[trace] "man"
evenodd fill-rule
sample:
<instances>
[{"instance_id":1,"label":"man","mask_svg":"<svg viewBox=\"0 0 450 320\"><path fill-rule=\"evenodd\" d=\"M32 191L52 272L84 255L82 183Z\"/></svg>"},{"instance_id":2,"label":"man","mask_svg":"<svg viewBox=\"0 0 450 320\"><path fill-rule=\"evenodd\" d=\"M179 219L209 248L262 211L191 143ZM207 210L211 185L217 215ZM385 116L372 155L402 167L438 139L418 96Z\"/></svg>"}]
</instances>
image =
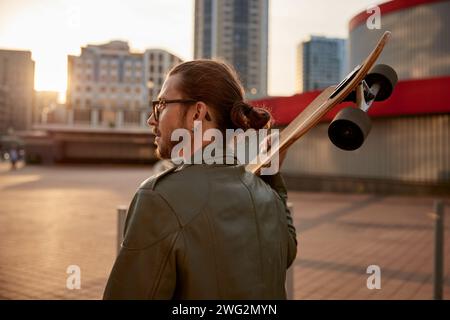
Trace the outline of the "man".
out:
<instances>
[{"instance_id":1,"label":"man","mask_svg":"<svg viewBox=\"0 0 450 320\"><path fill-rule=\"evenodd\" d=\"M287 193L280 175L264 176L260 177L245 171L245 166L236 162L235 155L219 152L210 158L203 158L201 163L191 161L212 142L203 140L201 146L188 154L176 154L186 161L142 182L130 205L126 223L124 241L109 278L104 294L104 299L286 299L284 286L287 269L295 259L297 242L295 230L290 213L286 205ZM171 70L164 83L158 101L153 103L154 111L148 121L156 137L157 151L162 159L174 159L173 151L178 142L173 140L173 133L181 127L194 133L196 123L201 125L201 130L216 129L223 133L228 129L256 129L267 128L272 118L266 110L253 107L243 101L244 91L234 71L224 63L208 60L197 60L180 64ZM189 143L194 145L193 134Z\"/></svg>"}]
</instances>

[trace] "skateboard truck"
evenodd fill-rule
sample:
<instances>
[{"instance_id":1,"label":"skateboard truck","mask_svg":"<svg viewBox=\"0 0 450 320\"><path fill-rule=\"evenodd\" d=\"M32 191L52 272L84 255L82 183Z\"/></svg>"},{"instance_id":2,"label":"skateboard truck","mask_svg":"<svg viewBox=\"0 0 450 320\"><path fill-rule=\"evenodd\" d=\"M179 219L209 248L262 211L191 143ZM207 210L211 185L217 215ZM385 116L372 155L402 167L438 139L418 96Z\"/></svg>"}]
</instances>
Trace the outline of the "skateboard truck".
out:
<instances>
[{"instance_id":1,"label":"skateboard truck","mask_svg":"<svg viewBox=\"0 0 450 320\"><path fill-rule=\"evenodd\" d=\"M370 88L365 80L364 80L357 86L356 91L356 101L357 107L365 112L367 112L370 107L375 99L380 88L380 84L378 83L373 84Z\"/></svg>"},{"instance_id":2,"label":"skateboard truck","mask_svg":"<svg viewBox=\"0 0 450 320\"><path fill-rule=\"evenodd\" d=\"M330 139L334 145L341 149L349 151L355 150L362 146L371 129L371 121L367 113L374 101L382 101L386 99L390 96L397 81L397 75L395 71L387 65L379 64L374 67L358 85L355 90L346 97L343 101L352 101L356 103L356 107L348 107L343 109L335 116L328 129L328 134Z\"/></svg>"}]
</instances>

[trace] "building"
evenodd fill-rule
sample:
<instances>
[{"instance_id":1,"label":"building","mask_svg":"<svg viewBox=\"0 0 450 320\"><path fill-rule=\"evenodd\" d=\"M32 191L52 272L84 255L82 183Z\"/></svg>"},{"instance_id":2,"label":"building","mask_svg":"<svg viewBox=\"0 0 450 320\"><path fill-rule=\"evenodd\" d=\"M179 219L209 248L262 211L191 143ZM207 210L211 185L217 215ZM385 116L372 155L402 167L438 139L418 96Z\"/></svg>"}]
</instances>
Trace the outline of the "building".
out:
<instances>
[{"instance_id":1,"label":"building","mask_svg":"<svg viewBox=\"0 0 450 320\"><path fill-rule=\"evenodd\" d=\"M6 87L7 86L0 86L0 135L2 135L6 134L10 125L10 110L8 102L8 91Z\"/></svg>"},{"instance_id":2,"label":"building","mask_svg":"<svg viewBox=\"0 0 450 320\"><path fill-rule=\"evenodd\" d=\"M68 107L68 123L77 125L119 127L124 126L128 119L132 123L139 124L141 114L145 117L147 103L146 84L143 73L143 54L131 53L127 42L113 41L103 45L89 45L82 49L81 56L68 56L68 81L66 102Z\"/></svg>"},{"instance_id":3,"label":"building","mask_svg":"<svg viewBox=\"0 0 450 320\"><path fill-rule=\"evenodd\" d=\"M305 92L315 90L323 89L329 86L337 83L344 78L347 68L346 40L342 39L313 36L310 39L299 44L297 48L297 92Z\"/></svg>"},{"instance_id":4,"label":"building","mask_svg":"<svg viewBox=\"0 0 450 320\"><path fill-rule=\"evenodd\" d=\"M195 0L195 9L194 56L197 59L204 58L223 59L235 67L243 83L248 99L267 96L268 45L268 18L269 0Z\"/></svg>"},{"instance_id":5,"label":"building","mask_svg":"<svg viewBox=\"0 0 450 320\"><path fill-rule=\"evenodd\" d=\"M33 116L33 124L42 123L48 123L47 119L48 115L51 111L57 107L58 103L58 99L59 93L56 91L35 91L34 107Z\"/></svg>"},{"instance_id":6,"label":"building","mask_svg":"<svg viewBox=\"0 0 450 320\"><path fill-rule=\"evenodd\" d=\"M154 138L146 122L151 111L150 101L157 98L167 72L175 65L181 62L181 59L166 51L158 49L150 49L140 53L131 51L127 43L122 41L112 41L101 45L89 45L81 49L81 56L68 56L68 80L66 105L55 103L58 95L47 93L37 93L38 107L41 111L41 122L34 124L35 130L23 133L20 137L25 141L27 161L31 163L84 162L152 163L157 160L155 151Z\"/></svg>"},{"instance_id":7,"label":"building","mask_svg":"<svg viewBox=\"0 0 450 320\"><path fill-rule=\"evenodd\" d=\"M27 51L9 50L0 50L0 88L3 102L0 102L0 126L4 127L0 130L4 132L13 130L17 131L30 129L32 124L32 117L34 90L34 70L35 64L31 56L31 52Z\"/></svg>"},{"instance_id":8,"label":"building","mask_svg":"<svg viewBox=\"0 0 450 320\"><path fill-rule=\"evenodd\" d=\"M179 58L163 50L148 50L143 53L131 52L127 43L122 41L112 41L102 45L89 45L82 49L81 56L68 56L68 83L67 92L68 124L96 127L120 128L127 127L145 127L150 110L149 101L157 96L165 75L173 65L182 62Z\"/></svg>"},{"instance_id":9,"label":"building","mask_svg":"<svg viewBox=\"0 0 450 320\"><path fill-rule=\"evenodd\" d=\"M440 0L417 0L413 1L401 0L397 0L380 4L382 29L368 30L365 24L369 14L365 12L356 15L350 22L350 32L349 37L350 47L349 56L351 65L359 64L384 30L392 31L392 37L387 48L383 51L380 61L395 67L400 80L422 79L431 78L446 77L450 75L450 1Z\"/></svg>"},{"instance_id":10,"label":"building","mask_svg":"<svg viewBox=\"0 0 450 320\"><path fill-rule=\"evenodd\" d=\"M147 82L148 92L148 96L149 100L156 100L161 89L166 75L169 70L174 66L182 62L180 58L164 50L158 49L149 49L144 52L144 76Z\"/></svg>"},{"instance_id":11,"label":"building","mask_svg":"<svg viewBox=\"0 0 450 320\"><path fill-rule=\"evenodd\" d=\"M352 152L340 150L331 143L327 134L328 125L339 109L351 105L346 102L325 117L323 122L314 128L291 147L282 169L289 187L304 190L344 191L419 194L450 194L450 90L450 41L450 1L434 0L395 0L380 4L382 30L371 30L365 26L370 13L364 11L354 17L349 24L350 69L360 63L370 52L381 34L387 30L392 31L392 37L377 62L391 65L397 72L400 79L391 97L383 102L376 102L369 111L372 121L372 130L362 147ZM321 91L314 91L292 96L259 100L261 104L270 106L278 126L283 127L295 118Z\"/></svg>"}]
</instances>

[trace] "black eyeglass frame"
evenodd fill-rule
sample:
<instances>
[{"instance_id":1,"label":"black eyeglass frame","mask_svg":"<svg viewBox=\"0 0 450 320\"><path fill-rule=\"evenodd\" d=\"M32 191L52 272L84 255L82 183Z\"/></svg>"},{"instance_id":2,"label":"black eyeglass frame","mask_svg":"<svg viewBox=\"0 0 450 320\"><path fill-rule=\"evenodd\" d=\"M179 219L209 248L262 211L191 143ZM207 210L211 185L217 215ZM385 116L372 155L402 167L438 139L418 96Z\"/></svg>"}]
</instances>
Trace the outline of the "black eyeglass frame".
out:
<instances>
[{"instance_id":1,"label":"black eyeglass frame","mask_svg":"<svg viewBox=\"0 0 450 320\"><path fill-rule=\"evenodd\" d=\"M164 107L168 104L178 103L185 104L189 104L198 102L197 100L189 99L176 99L172 100L158 99L160 100L155 100L151 102L152 106L154 119L159 122L159 116ZM158 106L160 106L163 108L158 109Z\"/></svg>"}]
</instances>

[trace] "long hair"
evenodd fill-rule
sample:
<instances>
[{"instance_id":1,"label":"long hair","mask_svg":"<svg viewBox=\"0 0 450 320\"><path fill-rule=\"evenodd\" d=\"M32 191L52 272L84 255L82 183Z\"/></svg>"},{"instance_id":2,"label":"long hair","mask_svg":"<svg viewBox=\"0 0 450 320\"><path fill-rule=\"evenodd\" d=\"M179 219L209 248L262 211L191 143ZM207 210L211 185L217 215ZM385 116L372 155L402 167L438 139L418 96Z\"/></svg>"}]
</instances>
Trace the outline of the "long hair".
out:
<instances>
[{"instance_id":1,"label":"long hair","mask_svg":"<svg viewBox=\"0 0 450 320\"><path fill-rule=\"evenodd\" d=\"M244 101L244 90L235 70L229 65L224 62L204 59L200 59L182 63L172 68L168 75L181 75L178 89L187 98L203 102L212 108L219 130L224 131L227 129L236 129L240 128L246 130L251 128L255 129L268 128L270 127L272 120L271 114L265 109L258 107L254 107Z\"/></svg>"}]
</instances>

